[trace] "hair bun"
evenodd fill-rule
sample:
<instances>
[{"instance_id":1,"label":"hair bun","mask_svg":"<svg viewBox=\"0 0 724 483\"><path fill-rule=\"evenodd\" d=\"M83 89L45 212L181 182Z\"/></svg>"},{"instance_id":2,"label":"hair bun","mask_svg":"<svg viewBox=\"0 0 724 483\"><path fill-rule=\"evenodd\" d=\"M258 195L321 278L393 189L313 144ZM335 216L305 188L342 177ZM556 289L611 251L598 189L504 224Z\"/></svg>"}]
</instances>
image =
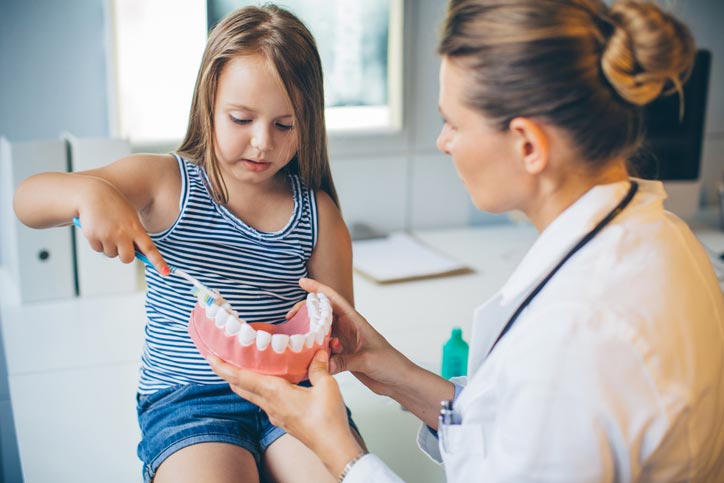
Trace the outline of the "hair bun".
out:
<instances>
[{"instance_id":1,"label":"hair bun","mask_svg":"<svg viewBox=\"0 0 724 483\"><path fill-rule=\"evenodd\" d=\"M644 105L652 101L663 93L670 93L676 90L681 92L681 87L691 71L695 52L695 43L687 27L653 3L630 0L622 0L613 4L608 15L614 29L605 47L601 61L602 70L611 85L622 98L635 105Z\"/></svg>"}]
</instances>

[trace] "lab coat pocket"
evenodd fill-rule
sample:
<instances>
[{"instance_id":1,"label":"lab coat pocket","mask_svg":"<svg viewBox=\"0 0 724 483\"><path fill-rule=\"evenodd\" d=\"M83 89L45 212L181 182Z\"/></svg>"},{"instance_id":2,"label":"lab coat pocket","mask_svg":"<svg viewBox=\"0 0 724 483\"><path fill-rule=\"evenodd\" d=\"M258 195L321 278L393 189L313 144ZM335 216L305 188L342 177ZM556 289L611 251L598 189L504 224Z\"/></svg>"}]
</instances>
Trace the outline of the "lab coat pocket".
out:
<instances>
[{"instance_id":1,"label":"lab coat pocket","mask_svg":"<svg viewBox=\"0 0 724 483\"><path fill-rule=\"evenodd\" d=\"M447 425L441 425L438 432L440 449L441 454L446 465L451 461L457 462L461 457L464 460L474 455L479 458L485 456L485 448L483 430L482 425L476 424L457 424Z\"/></svg>"}]
</instances>

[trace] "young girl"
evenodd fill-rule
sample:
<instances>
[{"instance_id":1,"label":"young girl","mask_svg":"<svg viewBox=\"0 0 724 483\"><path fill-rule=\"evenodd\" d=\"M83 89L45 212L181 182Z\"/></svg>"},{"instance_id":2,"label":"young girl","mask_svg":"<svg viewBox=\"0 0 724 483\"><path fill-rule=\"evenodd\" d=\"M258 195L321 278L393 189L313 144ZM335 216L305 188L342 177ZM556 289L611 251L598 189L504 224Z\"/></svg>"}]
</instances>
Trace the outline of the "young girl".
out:
<instances>
[{"instance_id":1,"label":"young girl","mask_svg":"<svg viewBox=\"0 0 724 483\"><path fill-rule=\"evenodd\" d=\"M44 173L29 178L16 189L15 210L21 222L36 228L67 225L76 215L81 221L83 234L94 249L130 264L136 249L144 253L156 268L147 268L146 335L137 400L142 439L138 447L146 482L187 482L259 481L261 473L273 481L334 481L318 458L297 440L271 424L264 411L234 394L197 351L186 330L195 299L187 282L169 274L167 262L181 268L220 293L246 321L283 322L288 311L307 294L297 284L300 277L312 276L335 288L347 298L352 298L351 240L338 208L338 200L331 177L326 145L321 64L313 37L298 19L283 9L272 6L241 8L223 19L209 36L196 83L187 133L176 155L136 154L103 168L79 173Z\"/></svg>"}]
</instances>

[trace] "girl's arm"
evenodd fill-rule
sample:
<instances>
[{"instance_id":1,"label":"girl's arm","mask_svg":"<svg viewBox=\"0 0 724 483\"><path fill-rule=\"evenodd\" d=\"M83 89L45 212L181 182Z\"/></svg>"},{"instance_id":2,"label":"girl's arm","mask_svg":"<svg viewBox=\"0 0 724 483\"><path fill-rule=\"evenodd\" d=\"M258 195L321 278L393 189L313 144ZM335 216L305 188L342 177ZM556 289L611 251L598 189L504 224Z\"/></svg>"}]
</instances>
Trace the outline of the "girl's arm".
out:
<instances>
[{"instance_id":1,"label":"girl's arm","mask_svg":"<svg viewBox=\"0 0 724 483\"><path fill-rule=\"evenodd\" d=\"M164 225L169 226L178 214L178 197L180 193L180 176L174 159L170 156L142 155L131 155L102 168L76 173L43 173L32 176L21 183L15 192L14 209L20 221L33 228L44 228L71 224L73 217L78 216L83 226L83 232L93 249L112 257L118 256L123 262L128 263L133 260L136 248L145 253L162 274L166 272L165 263L148 236L146 230L155 231Z\"/></svg>"},{"instance_id":2,"label":"girl's arm","mask_svg":"<svg viewBox=\"0 0 724 483\"><path fill-rule=\"evenodd\" d=\"M318 213L318 235L316 245L308 263L309 276L314 279L333 288L352 304L354 304L353 294L352 265L352 246L349 232L339 210L327 193L323 191L318 191L316 196Z\"/></svg>"}]
</instances>

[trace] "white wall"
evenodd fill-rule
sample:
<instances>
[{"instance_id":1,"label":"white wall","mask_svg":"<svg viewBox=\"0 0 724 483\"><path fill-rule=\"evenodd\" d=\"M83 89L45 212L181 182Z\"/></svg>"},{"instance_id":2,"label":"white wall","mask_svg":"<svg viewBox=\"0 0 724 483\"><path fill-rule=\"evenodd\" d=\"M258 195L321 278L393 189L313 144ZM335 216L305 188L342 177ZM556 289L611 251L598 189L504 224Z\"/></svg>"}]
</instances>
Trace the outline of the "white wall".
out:
<instances>
[{"instance_id":1,"label":"white wall","mask_svg":"<svg viewBox=\"0 0 724 483\"><path fill-rule=\"evenodd\" d=\"M435 142L442 123L437 108L439 59L436 53L437 34L446 4L438 0L417 0L405 2L404 126L403 133L382 137L355 137L333 138L330 142L330 152L333 163L333 174L341 200L343 214L348 223L367 223L376 229L385 231L412 228L447 227L468 224L474 209L449 159L436 149Z\"/></svg>"},{"instance_id":2,"label":"white wall","mask_svg":"<svg viewBox=\"0 0 724 483\"><path fill-rule=\"evenodd\" d=\"M333 162L333 171L342 203L343 213L349 223L363 222L383 230L457 226L470 223L487 223L500 221L500 217L477 212L459 180L449 159L436 151L435 142L441 123L437 110L438 70L439 60L435 52L439 26L442 20L445 4L438 0L408 0L405 13L406 40L405 91L405 129L401 135L382 138L351 138L333 139L330 145ZM701 203L709 205L716 203L717 184L724 173L724 53L724 0L663 0L662 4L671 9L689 25L700 47L712 50L712 62L708 108L701 172L702 182Z\"/></svg>"}]
</instances>

